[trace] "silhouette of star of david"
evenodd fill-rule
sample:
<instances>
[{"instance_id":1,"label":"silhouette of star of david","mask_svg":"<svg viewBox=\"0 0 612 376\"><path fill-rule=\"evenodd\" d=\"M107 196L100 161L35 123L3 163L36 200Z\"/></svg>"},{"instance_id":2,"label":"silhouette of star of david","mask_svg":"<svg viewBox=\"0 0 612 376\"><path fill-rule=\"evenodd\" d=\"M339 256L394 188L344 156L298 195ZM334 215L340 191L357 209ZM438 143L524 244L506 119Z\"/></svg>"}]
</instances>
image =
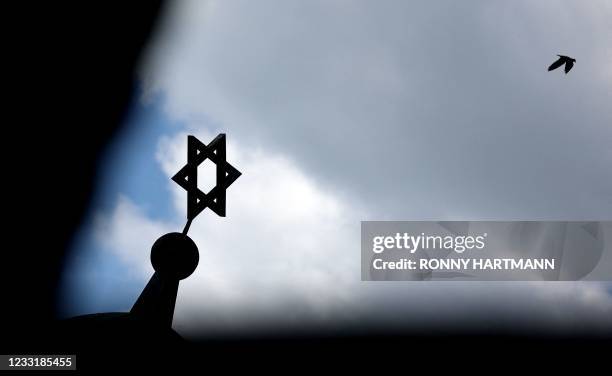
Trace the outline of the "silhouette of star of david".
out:
<instances>
[{"instance_id":1,"label":"silhouette of star of david","mask_svg":"<svg viewBox=\"0 0 612 376\"><path fill-rule=\"evenodd\" d=\"M226 161L226 139L225 134L220 134L212 141L206 145L190 134L188 137L188 159L187 164L178 171L171 179L187 191L187 214L188 222L184 232L186 232L191 221L201 212L207 207L221 217L225 217L226 201L226 189L242 174ZM197 174L198 166L207 159L210 159L216 166L216 185L207 193L202 192L197 185Z\"/></svg>"}]
</instances>

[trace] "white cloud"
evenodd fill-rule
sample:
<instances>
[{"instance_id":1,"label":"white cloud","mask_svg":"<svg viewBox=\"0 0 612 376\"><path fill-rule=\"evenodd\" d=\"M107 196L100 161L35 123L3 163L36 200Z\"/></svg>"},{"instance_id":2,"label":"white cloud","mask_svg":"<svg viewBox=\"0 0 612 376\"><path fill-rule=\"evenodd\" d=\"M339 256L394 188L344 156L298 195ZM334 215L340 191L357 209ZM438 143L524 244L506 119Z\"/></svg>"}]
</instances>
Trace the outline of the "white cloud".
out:
<instances>
[{"instance_id":1,"label":"white cloud","mask_svg":"<svg viewBox=\"0 0 612 376\"><path fill-rule=\"evenodd\" d=\"M612 299L603 285L595 283L465 283L450 282L428 283L369 283L360 281L359 219L367 215L362 210L323 190L286 158L257 149L246 148L229 138L227 160L244 173L228 190L228 217L220 218L206 211L196 218L189 233L199 246L201 263L193 275L181 282L173 326L184 335L246 333L259 330L313 328L365 328L369 326L436 329L474 325L481 329L510 322L513 326L544 330L612 330L608 317L612 312ZM99 216L96 227L98 239L130 268L144 277L152 274L147 252L156 238L167 232L180 230L184 223L160 223L152 219L122 196L110 217ZM186 134L180 133L160 141L158 160L165 174L172 175L184 164L186 153ZM185 192L170 181L177 217L185 213ZM212 134L201 132L196 135L203 140L211 140Z\"/></svg>"},{"instance_id":2,"label":"white cloud","mask_svg":"<svg viewBox=\"0 0 612 376\"><path fill-rule=\"evenodd\" d=\"M147 95L163 93L169 115L205 140L211 139L207 127L228 132L228 159L245 174L228 190L228 218L220 219L206 212L196 219L189 233L200 247L201 263L194 275L181 284L174 325L181 332L240 330L266 324L279 327L304 324L342 326L376 322L397 325L521 322L551 329L585 325L609 328L612 303L604 285L593 283L468 283L363 283L359 281L359 221L369 219L609 219L612 212L612 181L609 174L612 114L607 99L612 78L609 65L612 9L606 1L441 2L247 1L179 1L171 10L143 67ZM182 229L183 223L166 224L153 221L124 199L99 232L137 270L149 264L142 254L159 234ZM162 139L157 157L165 174L172 176L185 161L185 134ZM569 76L545 72L556 53L574 54L579 61ZM185 192L172 184L173 200L178 213L185 213Z\"/></svg>"},{"instance_id":3,"label":"white cloud","mask_svg":"<svg viewBox=\"0 0 612 376\"><path fill-rule=\"evenodd\" d=\"M149 93L161 92L166 96L170 115L196 128L205 120L247 145L262 145L283 155L289 155L302 170L325 185L346 190L378 216L399 218L508 219L609 219L612 208L612 178L604 172L612 162L609 145L612 141L612 113L609 106L609 45L612 11L607 1L519 1L509 2L403 1L225 1L221 2L179 1L172 9L143 66L143 76ZM571 54L579 60L570 75L545 72L557 53Z\"/></svg>"},{"instance_id":4,"label":"white cloud","mask_svg":"<svg viewBox=\"0 0 612 376\"><path fill-rule=\"evenodd\" d=\"M306 318L312 321L325 320L331 313L335 314L355 299L355 286L359 278L359 208L348 207L342 200L323 191L299 171L291 161L279 156L256 149L240 148L230 138L227 155L229 162L245 173L228 190L227 218L220 218L206 210L192 224L189 234L199 246L201 263L195 273L181 284L176 313L175 326L182 328L232 329L279 320L287 325ZM110 218L100 217L96 226L99 240L128 266L141 270L144 265L148 274L152 273L147 252L154 240L165 232L180 231L184 223L167 224L154 222L122 196ZM165 174L172 176L186 161L186 134L181 133L161 140L157 158ZM186 213L185 191L170 181L174 203L179 217ZM196 135L203 140L212 139L211 134L201 132Z\"/></svg>"},{"instance_id":5,"label":"white cloud","mask_svg":"<svg viewBox=\"0 0 612 376\"><path fill-rule=\"evenodd\" d=\"M152 274L153 269L149 261L149 250L154 242L160 235L168 232L171 227L167 224L149 219L141 209L124 196L120 196L113 212L108 215L101 213L97 214L94 220L94 233L95 239L103 248L111 251L111 255L131 267L135 277L144 278Z\"/></svg>"},{"instance_id":6,"label":"white cloud","mask_svg":"<svg viewBox=\"0 0 612 376\"><path fill-rule=\"evenodd\" d=\"M359 217L355 208L350 208L339 199L323 191L299 171L292 162L280 156L259 150L240 147L230 138L227 154L228 160L244 174L228 190L227 218L219 218L208 211L199 216L192 225L189 233L200 247L202 263L193 278L187 279L181 286L177 314L177 324L186 316L185 325L233 327L251 325L255 322L277 320L293 322L297 317L322 318L334 311L356 292L351 287L359 277L359 260L355 256L359 239L359 221L348 222ZM186 134L178 134L175 138L162 140L159 156L165 173L170 175L181 167L186 153ZM185 191L173 185L173 193L180 210L184 210ZM200 132L197 136L203 140L212 139L212 135ZM278 312L290 313L284 319Z\"/></svg>"}]
</instances>

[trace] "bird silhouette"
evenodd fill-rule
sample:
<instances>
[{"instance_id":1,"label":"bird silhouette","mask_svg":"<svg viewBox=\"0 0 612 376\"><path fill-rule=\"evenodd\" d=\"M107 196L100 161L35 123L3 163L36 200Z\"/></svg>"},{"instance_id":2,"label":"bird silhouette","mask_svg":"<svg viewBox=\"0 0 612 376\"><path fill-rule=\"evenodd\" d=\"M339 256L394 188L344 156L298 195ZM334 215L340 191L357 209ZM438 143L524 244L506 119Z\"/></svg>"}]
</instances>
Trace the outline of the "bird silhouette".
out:
<instances>
[{"instance_id":1,"label":"bird silhouette","mask_svg":"<svg viewBox=\"0 0 612 376\"><path fill-rule=\"evenodd\" d=\"M548 71L551 71L558 68L564 64L565 64L565 72L566 74L571 70L573 66L576 61L576 59L563 55L556 55L560 58L557 60L552 64L548 67Z\"/></svg>"}]
</instances>

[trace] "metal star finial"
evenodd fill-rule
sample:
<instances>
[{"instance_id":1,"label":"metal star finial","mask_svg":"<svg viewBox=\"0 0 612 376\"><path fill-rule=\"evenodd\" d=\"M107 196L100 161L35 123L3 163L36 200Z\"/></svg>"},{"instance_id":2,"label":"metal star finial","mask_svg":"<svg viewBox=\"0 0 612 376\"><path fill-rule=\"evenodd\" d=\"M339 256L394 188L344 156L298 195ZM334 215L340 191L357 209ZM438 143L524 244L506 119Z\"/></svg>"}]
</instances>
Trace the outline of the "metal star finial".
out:
<instances>
[{"instance_id":1,"label":"metal star finial","mask_svg":"<svg viewBox=\"0 0 612 376\"><path fill-rule=\"evenodd\" d=\"M226 199L226 189L242 174L226 161L226 141L225 134L219 134L216 138L207 145L198 140L195 136L188 135L188 157L187 164L176 173L171 179L187 191L187 222L183 231L186 235L193 219L207 207L221 217L225 217ZM207 193L202 192L197 185L197 167L207 159L210 159L216 166L216 185Z\"/></svg>"}]
</instances>

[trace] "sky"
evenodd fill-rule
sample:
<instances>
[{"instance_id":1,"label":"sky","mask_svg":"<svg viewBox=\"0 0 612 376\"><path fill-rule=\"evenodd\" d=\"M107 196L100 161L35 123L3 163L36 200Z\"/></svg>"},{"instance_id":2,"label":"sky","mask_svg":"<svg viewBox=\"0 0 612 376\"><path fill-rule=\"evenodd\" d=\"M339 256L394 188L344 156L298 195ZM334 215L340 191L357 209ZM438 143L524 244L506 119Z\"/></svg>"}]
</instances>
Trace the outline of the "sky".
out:
<instances>
[{"instance_id":1,"label":"sky","mask_svg":"<svg viewBox=\"0 0 612 376\"><path fill-rule=\"evenodd\" d=\"M402 328L495 327L508 325L547 331L612 330L612 286L604 283L360 282L359 225L364 220L612 220L612 175L606 173L612 163L612 43L612 5L607 1L257 1L226 1L177 1L169 4L136 76L138 87L124 130L108 148L101 164L95 202L74 243L73 257L64 274L63 315L68 316L92 312L128 311L153 272L149 259L150 246L163 233L182 230L186 211L186 193L169 179L185 162L188 133L207 143L219 132L227 133L228 161L244 174L227 190L227 218L219 218L207 210L195 219L189 232L201 251L197 272L180 284L173 328L186 337L305 328L355 328L365 323ZM560 53L578 59L571 73L545 71Z\"/></svg>"}]
</instances>

